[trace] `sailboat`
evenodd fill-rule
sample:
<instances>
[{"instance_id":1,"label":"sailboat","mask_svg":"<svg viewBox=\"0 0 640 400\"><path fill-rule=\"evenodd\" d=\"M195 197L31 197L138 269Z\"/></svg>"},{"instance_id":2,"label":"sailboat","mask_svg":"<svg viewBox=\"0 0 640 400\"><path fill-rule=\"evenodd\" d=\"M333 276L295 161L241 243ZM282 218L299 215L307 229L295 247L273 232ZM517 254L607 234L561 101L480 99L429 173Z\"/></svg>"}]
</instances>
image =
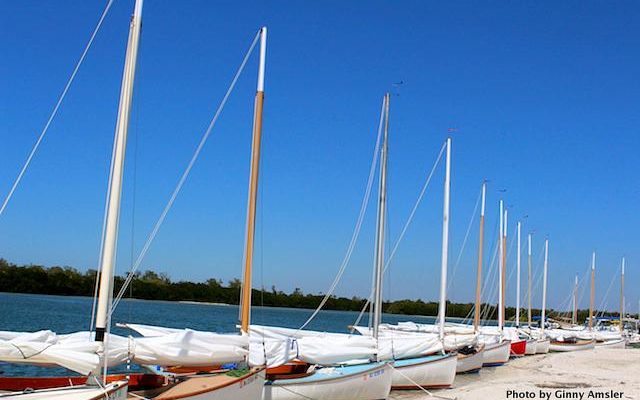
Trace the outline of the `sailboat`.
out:
<instances>
[{"instance_id":1,"label":"sailboat","mask_svg":"<svg viewBox=\"0 0 640 400\"><path fill-rule=\"evenodd\" d=\"M4 361L46 365L54 364L85 374L90 374L85 385L74 386L80 381L77 377L66 380L58 378L12 379L3 380L0 387L24 385L49 388L35 391L30 390L17 394L2 395L3 398L30 399L64 398L69 399L125 399L128 388L131 395L164 400L173 399L223 400L232 399L261 399L264 380L264 368L258 363L245 369L230 371L220 369L206 375L187 374L174 377L151 375L106 375L107 367L130 361L139 364L168 366L179 365L190 367L211 363L239 362L246 365L249 357L249 338L245 330L243 335L225 335L187 330L158 330L141 338L124 338L110 333L115 256L129 116L142 15L142 0L137 0L131 21L116 129L106 217L96 315L96 333L82 332L66 335L57 335L49 331L22 334L3 332L0 336L0 360ZM247 220L247 251L252 251L253 234L262 114L266 28L262 28L259 33L261 51L255 111L249 210ZM243 303L243 327L248 327L250 300ZM251 256L245 267L245 279L251 279ZM132 383L145 390L133 391Z\"/></svg>"},{"instance_id":2,"label":"sailboat","mask_svg":"<svg viewBox=\"0 0 640 400\"><path fill-rule=\"evenodd\" d=\"M595 348L595 341L592 335L593 325L593 311L595 295L595 272L596 254L594 251L592 255L591 272L591 286L588 331L588 335L580 337L580 331L573 331L557 329L550 330L547 334L551 337L551 342L549 347L550 351L559 352L577 351L584 350L589 350ZM546 269L548 253L548 240L545 244L545 279L544 283L546 288ZM543 307L543 318L541 328L544 330L545 323L544 316L545 309Z\"/></svg>"},{"instance_id":3,"label":"sailboat","mask_svg":"<svg viewBox=\"0 0 640 400\"><path fill-rule=\"evenodd\" d=\"M17 333L7 340L7 333L0 343L0 360L10 362L21 362L45 365L60 365L84 374L91 374L84 384L76 386L71 384L66 387L51 387L52 380L44 377L40 383L37 377L29 380L37 387L50 387L45 389L25 391L21 393L1 394L2 399L50 399L59 398L83 400L89 400L106 398L125 399L129 381L121 379L107 384L107 378L102 373L102 364L107 365L109 357L109 342L105 340L105 333L109 326L109 312L114 275L114 264L123 175L126 141L136 65L142 14L142 0L137 0L131 20L119 103L109 187L108 205L106 209L104 238L100 264L100 277L96 316L96 330L92 341L87 341L90 335L83 335L83 342L60 340L51 330L24 334ZM25 382L24 378L19 382L9 378L4 380L3 387Z\"/></svg>"},{"instance_id":4,"label":"sailboat","mask_svg":"<svg viewBox=\"0 0 640 400\"><path fill-rule=\"evenodd\" d=\"M456 360L456 353L444 353L444 331L437 335L431 333L427 334L396 330L392 325L381 324L382 306L382 279L384 268L384 242L386 223L386 172L388 137L389 106L390 96L387 92L384 99L385 119L385 130L381 156L380 183L374 267L373 314L371 328L358 326L352 327L362 335L375 338L378 342L380 348L390 347L391 352L385 352L389 360L393 362L392 389L414 389L418 386L424 388L439 388L451 386L455 378ZM443 231L443 269L447 265L448 233L451 139L446 142L446 162L445 197ZM403 354L395 348L403 348L412 343L423 344L413 351ZM444 278L446 284L446 274Z\"/></svg>"},{"instance_id":5,"label":"sailboat","mask_svg":"<svg viewBox=\"0 0 640 400\"><path fill-rule=\"evenodd\" d=\"M623 325L624 305L624 287L625 265L625 259L623 256L622 260L620 280L621 284L620 299L620 310L619 325L618 329L607 330L602 328L594 331L594 338L596 341L595 346L602 349L603 347L610 348L625 349L625 340L623 337L624 329Z\"/></svg>"},{"instance_id":6,"label":"sailboat","mask_svg":"<svg viewBox=\"0 0 640 400\"><path fill-rule=\"evenodd\" d=\"M291 347L295 347L294 360L277 367L267 369L267 381L264 388L263 400L295 400L303 398L334 400L375 400L388 398L394 374L389 360L393 355L393 346L381 346L385 341L378 338L377 330L372 337L348 334L317 332L308 330L252 325L249 330L256 340L271 339L289 341L291 346L282 350L291 354ZM378 224L382 224L380 210L384 210L386 199L386 174L389 94L384 97L383 107L384 125L384 139L381 152L379 217ZM410 346L405 346L404 352L412 353L429 347L428 344L412 341ZM381 298L376 298L374 304L377 311L375 315L380 315L382 305ZM381 284L381 277L377 283ZM377 244L376 249L381 249Z\"/></svg>"}]
</instances>

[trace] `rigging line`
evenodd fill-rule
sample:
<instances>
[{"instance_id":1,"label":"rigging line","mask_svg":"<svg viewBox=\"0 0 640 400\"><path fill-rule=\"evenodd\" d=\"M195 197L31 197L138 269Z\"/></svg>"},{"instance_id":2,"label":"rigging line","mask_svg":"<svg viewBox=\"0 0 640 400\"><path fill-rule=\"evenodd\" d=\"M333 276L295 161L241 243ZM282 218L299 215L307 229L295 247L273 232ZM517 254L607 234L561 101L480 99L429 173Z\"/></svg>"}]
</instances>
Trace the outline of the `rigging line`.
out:
<instances>
[{"instance_id":1,"label":"rigging line","mask_svg":"<svg viewBox=\"0 0 640 400\"><path fill-rule=\"evenodd\" d=\"M454 265L453 271L448 281L447 287L448 299L453 297L452 293L448 293L453 285L454 279L463 253L475 218L480 202L482 194L482 191L480 191L475 204L474 209L467 228L460 251L457 257L456 262ZM445 319L446 321L446 314Z\"/></svg>"},{"instance_id":2,"label":"rigging line","mask_svg":"<svg viewBox=\"0 0 640 400\"><path fill-rule=\"evenodd\" d=\"M482 194L482 189L478 196L465 234L462 245L457 257L447 288L449 291L453 285L454 279L463 253L472 227L476 217Z\"/></svg>"},{"instance_id":3,"label":"rigging line","mask_svg":"<svg viewBox=\"0 0 640 400\"><path fill-rule=\"evenodd\" d=\"M260 36L260 31L258 31L255 36L232 80L207 129L203 135L197 147L174 190L172 194L145 243L135 262L132 266L124 283L114 301L109 316L110 317L117 306L127 287L133 278L135 273L148 251L166 217L188 177L212 131L237 82L247 63L249 58L257 43Z\"/></svg>"},{"instance_id":4,"label":"rigging line","mask_svg":"<svg viewBox=\"0 0 640 400\"><path fill-rule=\"evenodd\" d=\"M111 7L113 0L109 0L99 19L97 24L92 33L65 86L56 103L46 123L22 167L12 186L4 200L2 205L0 208L0 216L2 215L28 168L35 154L44 138L64 99L70 87L94 40L107 14Z\"/></svg>"},{"instance_id":5,"label":"rigging line","mask_svg":"<svg viewBox=\"0 0 640 400\"><path fill-rule=\"evenodd\" d=\"M346 269L349 262L359 236L366 212L372 189L375 176L376 167L379 157L384 117L384 112L385 106L383 101L381 109L377 134L376 142L373 155L366 186L361 205L357 221L349 244L347 250L336 275L329 289L318 306L311 315L298 330L304 329L317 315L326 303L333 293Z\"/></svg>"},{"instance_id":6,"label":"rigging line","mask_svg":"<svg viewBox=\"0 0 640 400\"><path fill-rule=\"evenodd\" d=\"M601 302L598 307L599 311L597 314L598 318L599 317L603 316L606 311L605 308L605 303L609 295L610 291L617 276L621 268L617 268L616 270L616 274L613 275L611 279L610 283Z\"/></svg>"},{"instance_id":7,"label":"rigging line","mask_svg":"<svg viewBox=\"0 0 640 400\"><path fill-rule=\"evenodd\" d=\"M441 148L437 158L426 180L407 220L404 225L398 238L395 243L390 255L385 264L383 271L383 273L387 270L399 246L399 245L408 229L421 202L439 163L446 147L446 141ZM371 302L373 297L373 289L354 324L355 327L360 321L364 312Z\"/></svg>"}]
</instances>

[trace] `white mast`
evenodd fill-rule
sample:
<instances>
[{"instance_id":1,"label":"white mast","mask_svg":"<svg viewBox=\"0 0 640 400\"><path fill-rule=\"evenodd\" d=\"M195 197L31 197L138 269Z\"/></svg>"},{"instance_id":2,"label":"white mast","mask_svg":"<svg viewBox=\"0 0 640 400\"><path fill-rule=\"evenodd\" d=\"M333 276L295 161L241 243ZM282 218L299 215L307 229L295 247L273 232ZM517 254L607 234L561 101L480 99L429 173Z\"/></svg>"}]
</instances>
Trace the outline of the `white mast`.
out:
<instances>
[{"instance_id":1,"label":"white mast","mask_svg":"<svg viewBox=\"0 0 640 400\"><path fill-rule=\"evenodd\" d=\"M545 328L546 322L546 304L547 282L548 258L548 239L545 239L544 267L543 274L543 291L542 304L541 325L541 329L543 333Z\"/></svg>"},{"instance_id":2,"label":"white mast","mask_svg":"<svg viewBox=\"0 0 640 400\"><path fill-rule=\"evenodd\" d=\"M108 202L105 220L105 234L103 239L102 252L100 262L100 276L96 316L96 330L95 341L104 342L105 333L109 325L108 316L110 310L113 291L113 284L122 187L128 128L139 41L142 13L143 0L136 0L134 12L131 18L129 35L125 59L125 63L122 80L115 136L108 195Z\"/></svg>"},{"instance_id":3,"label":"white mast","mask_svg":"<svg viewBox=\"0 0 640 400\"><path fill-rule=\"evenodd\" d=\"M591 332L593 325L593 316L595 297L595 273L596 253L593 251L592 256L591 277L590 300L589 316L588 327Z\"/></svg>"},{"instance_id":4,"label":"white mast","mask_svg":"<svg viewBox=\"0 0 640 400\"><path fill-rule=\"evenodd\" d=\"M527 251L528 259L528 324L531 328L532 320L531 302L532 268L532 235L530 232L528 235L528 253Z\"/></svg>"},{"instance_id":5,"label":"white mast","mask_svg":"<svg viewBox=\"0 0 640 400\"><path fill-rule=\"evenodd\" d=\"M507 268L507 256L506 258L507 250L507 234L508 230L507 226L508 216L508 211L505 206L504 215L503 230L503 239L502 256L503 260L502 269L502 303L503 313L502 311L503 319L503 327L506 319L506 284L507 276L506 272Z\"/></svg>"},{"instance_id":6,"label":"white mast","mask_svg":"<svg viewBox=\"0 0 640 400\"><path fill-rule=\"evenodd\" d=\"M503 332L504 319L503 296L503 272L502 274L503 267L503 241L504 223L504 219L503 200L500 200L499 205L499 213L500 211L499 221L499 279L498 320L498 327L500 332Z\"/></svg>"},{"instance_id":7,"label":"white mast","mask_svg":"<svg viewBox=\"0 0 640 400\"><path fill-rule=\"evenodd\" d=\"M621 282L621 294L620 315L620 331L623 332L624 305L624 288L625 266L625 257L623 257L622 260Z\"/></svg>"},{"instance_id":8,"label":"white mast","mask_svg":"<svg viewBox=\"0 0 640 400\"><path fill-rule=\"evenodd\" d=\"M442 232L442 247L441 270L440 295L439 310L439 331L440 339L444 341L446 311L446 293L447 279L448 257L449 225L450 197L450 181L451 159L451 139L449 136L446 143L447 148L446 153L446 167L444 187L443 225Z\"/></svg>"},{"instance_id":9,"label":"white mast","mask_svg":"<svg viewBox=\"0 0 640 400\"><path fill-rule=\"evenodd\" d=\"M378 339L379 325L381 323L382 305L382 276L384 268L384 235L386 215L386 176L388 149L389 108L390 94L386 93L384 99L384 112L385 119L383 145L381 151L380 179L379 186L379 198L377 222L376 247L375 254L374 298L373 329L373 338Z\"/></svg>"},{"instance_id":10,"label":"white mast","mask_svg":"<svg viewBox=\"0 0 640 400\"><path fill-rule=\"evenodd\" d=\"M577 324L577 301L578 281L578 275L576 274L574 282L573 299L572 318L572 322L574 325Z\"/></svg>"},{"instance_id":11,"label":"white mast","mask_svg":"<svg viewBox=\"0 0 640 400\"><path fill-rule=\"evenodd\" d=\"M482 193L480 221L479 242L478 257L476 291L475 305L474 326L474 331L477 332L480 324L481 304L482 271L483 261L483 252L484 228L486 189L486 179L482 185Z\"/></svg>"},{"instance_id":12,"label":"white mast","mask_svg":"<svg viewBox=\"0 0 640 400\"><path fill-rule=\"evenodd\" d=\"M260 31L260 54L257 87L255 98L251 162L246 225L242 290L240 302L240 329L243 334L248 334L251 316L252 273L255 229L256 210L258 191L258 184L260 161L260 156L262 129L262 121L264 98L264 81L265 71L266 49L267 27L262 27Z\"/></svg>"},{"instance_id":13,"label":"white mast","mask_svg":"<svg viewBox=\"0 0 640 400\"><path fill-rule=\"evenodd\" d=\"M518 245L517 253L517 278L516 276L517 281L516 300L516 327L520 327L520 286L521 264L521 223L522 222L518 221L517 226L517 247Z\"/></svg>"}]
</instances>

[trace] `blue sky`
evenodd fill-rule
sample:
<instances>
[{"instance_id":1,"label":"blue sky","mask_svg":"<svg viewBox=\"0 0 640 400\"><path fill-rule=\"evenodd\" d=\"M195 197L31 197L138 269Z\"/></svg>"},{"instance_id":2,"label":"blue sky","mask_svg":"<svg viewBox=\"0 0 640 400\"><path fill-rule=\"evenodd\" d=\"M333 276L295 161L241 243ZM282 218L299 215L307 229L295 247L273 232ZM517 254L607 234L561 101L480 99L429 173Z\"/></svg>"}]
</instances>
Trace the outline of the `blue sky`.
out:
<instances>
[{"instance_id":1,"label":"blue sky","mask_svg":"<svg viewBox=\"0 0 640 400\"><path fill-rule=\"evenodd\" d=\"M254 34L261 25L269 26L263 154L254 284L315 292L326 291L342 258L355 223L369 167L382 96L395 82L404 81L392 97L389 174L389 239L394 242L450 127L457 127L453 143L451 257L453 269L483 178L489 179L487 235L493 234L500 188L511 211L510 222L528 214L523 231L535 230L534 257L537 266L544 236L551 238L549 303L553 308L565 303L574 274L586 272L592 249L598 250L598 302L618 269L621 255L627 255L627 300L637 309L638 239L640 192L639 166L640 86L636 73L640 57L640 6L633 2L382 2L225 2L191 1L177 3L150 0L145 3L143 29L131 125L117 270L122 274L141 247L213 113ZM15 262L88 267L96 265L108 168L129 17L134 2L116 0L59 114L16 195L0 221L0 255ZM230 278L240 276L249 160L252 109L257 63L254 56L143 266L166 272L174 279ZM2 41L0 129L0 192L6 193L48 115L101 12L104 1L26 2L0 3ZM384 297L436 299L439 275L443 170L441 166L387 276ZM370 286L375 208L370 207L358 247L337 293L365 296ZM451 287L454 302L473 299L477 234L476 220ZM617 280L606 303L617 307ZM508 300L515 303L514 282L511 278Z\"/></svg>"}]
</instances>

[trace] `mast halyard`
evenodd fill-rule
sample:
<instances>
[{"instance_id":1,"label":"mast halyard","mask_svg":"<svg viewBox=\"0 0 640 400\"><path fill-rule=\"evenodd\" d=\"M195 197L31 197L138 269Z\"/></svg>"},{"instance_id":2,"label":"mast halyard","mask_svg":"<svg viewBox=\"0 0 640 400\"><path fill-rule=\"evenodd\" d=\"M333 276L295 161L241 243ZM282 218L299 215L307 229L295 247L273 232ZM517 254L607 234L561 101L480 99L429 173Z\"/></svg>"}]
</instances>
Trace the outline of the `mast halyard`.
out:
<instances>
[{"instance_id":1,"label":"mast halyard","mask_svg":"<svg viewBox=\"0 0 640 400\"><path fill-rule=\"evenodd\" d=\"M503 268L503 240L502 240L504 228L504 204L502 198L499 203L499 235L498 239L499 245L499 269L498 276L499 274L498 301L498 327L500 332L502 333L504 324L503 291L503 281L504 277L502 272Z\"/></svg>"},{"instance_id":2,"label":"mast halyard","mask_svg":"<svg viewBox=\"0 0 640 400\"><path fill-rule=\"evenodd\" d=\"M542 333L544 333L546 322L546 305L547 283L548 259L548 239L545 239L544 267L543 272L543 293L542 300L541 323L541 329Z\"/></svg>"},{"instance_id":3,"label":"mast halyard","mask_svg":"<svg viewBox=\"0 0 640 400\"><path fill-rule=\"evenodd\" d=\"M377 221L377 227L375 249L374 284L373 322L372 326L373 332L373 338L377 340L379 332L379 326L381 322L382 306L382 276L384 268L384 236L386 216L386 185L388 145L389 111L390 94L386 93L384 99L384 134L381 152L380 179L379 184L379 199Z\"/></svg>"},{"instance_id":4,"label":"mast halyard","mask_svg":"<svg viewBox=\"0 0 640 400\"><path fill-rule=\"evenodd\" d=\"M450 202L450 184L451 162L451 138L449 137L446 142L447 146L446 153L446 166L444 186L443 226L442 233L442 247L441 270L440 295L439 310L438 314L439 318L439 336L441 340L444 340L445 331L446 309L446 292L447 280L448 258L449 224Z\"/></svg>"},{"instance_id":5,"label":"mast halyard","mask_svg":"<svg viewBox=\"0 0 640 400\"><path fill-rule=\"evenodd\" d=\"M531 297L532 273L532 235L530 232L528 235L528 249L527 253L528 259L528 314L528 326L531 327L532 323Z\"/></svg>"},{"instance_id":6,"label":"mast halyard","mask_svg":"<svg viewBox=\"0 0 640 400\"><path fill-rule=\"evenodd\" d=\"M138 50L141 25L143 0L136 0L134 11L131 20L123 74L116 127L110 179L108 192L107 209L105 219L105 231L100 258L100 275L97 306L95 320L95 340L99 342L105 342L105 334L109 326L109 315L113 293L113 285L120 209L124 168L129 121Z\"/></svg>"},{"instance_id":7,"label":"mast halyard","mask_svg":"<svg viewBox=\"0 0 640 400\"><path fill-rule=\"evenodd\" d=\"M481 207L479 234L479 246L478 253L477 276L475 304L474 327L474 331L478 332L480 323L481 305L481 295L482 277L483 255L484 227L486 196L486 179L482 184Z\"/></svg>"},{"instance_id":8,"label":"mast halyard","mask_svg":"<svg viewBox=\"0 0 640 400\"><path fill-rule=\"evenodd\" d=\"M593 316L595 297L595 272L596 254L594 251L592 254L591 276L590 293L590 302L589 313L588 328L590 332L593 328Z\"/></svg>"},{"instance_id":9,"label":"mast halyard","mask_svg":"<svg viewBox=\"0 0 640 400\"><path fill-rule=\"evenodd\" d=\"M519 220L517 223L517 276L516 305L516 314L515 318L516 327L519 328L520 326L520 291L521 259L521 223Z\"/></svg>"},{"instance_id":10,"label":"mast halyard","mask_svg":"<svg viewBox=\"0 0 640 400\"><path fill-rule=\"evenodd\" d=\"M257 88L255 99L253 129L251 163L249 185L248 204L246 226L246 232L244 258L244 267L241 300L240 325L242 334L248 334L249 330L250 320L252 285L252 274L257 196L258 194L258 182L260 162L260 153L262 129L262 123L264 96L264 82L266 51L266 47L267 27L262 27L260 31L260 55Z\"/></svg>"}]
</instances>

